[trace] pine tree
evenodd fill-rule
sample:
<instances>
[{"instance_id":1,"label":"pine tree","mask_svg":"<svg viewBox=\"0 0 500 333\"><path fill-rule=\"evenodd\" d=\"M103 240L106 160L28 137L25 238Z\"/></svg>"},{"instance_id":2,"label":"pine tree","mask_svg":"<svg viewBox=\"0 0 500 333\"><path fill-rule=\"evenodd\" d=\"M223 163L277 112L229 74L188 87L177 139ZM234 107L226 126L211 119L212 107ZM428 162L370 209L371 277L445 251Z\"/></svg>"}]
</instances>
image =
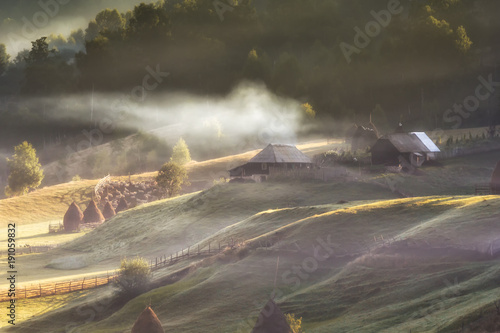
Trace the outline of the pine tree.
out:
<instances>
[{"instance_id":1,"label":"pine tree","mask_svg":"<svg viewBox=\"0 0 500 333\"><path fill-rule=\"evenodd\" d=\"M180 165L183 165L191 161L191 157L190 154L189 149L185 141L181 138L179 140L173 148L173 152L170 161Z\"/></svg>"}]
</instances>

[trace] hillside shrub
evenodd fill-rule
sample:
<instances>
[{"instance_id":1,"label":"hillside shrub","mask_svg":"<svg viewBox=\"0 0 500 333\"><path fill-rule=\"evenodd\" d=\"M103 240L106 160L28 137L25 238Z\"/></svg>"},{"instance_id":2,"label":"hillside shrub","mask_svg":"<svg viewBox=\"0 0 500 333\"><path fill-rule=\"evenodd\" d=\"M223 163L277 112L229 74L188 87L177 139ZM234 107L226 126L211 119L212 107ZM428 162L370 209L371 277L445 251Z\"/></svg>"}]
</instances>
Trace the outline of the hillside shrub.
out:
<instances>
[{"instance_id":1,"label":"hillside shrub","mask_svg":"<svg viewBox=\"0 0 500 333\"><path fill-rule=\"evenodd\" d=\"M296 318L294 314L286 314L285 316L286 320L293 332L298 333L305 333L305 332L302 328L302 318Z\"/></svg>"},{"instance_id":2,"label":"hillside shrub","mask_svg":"<svg viewBox=\"0 0 500 333\"><path fill-rule=\"evenodd\" d=\"M134 297L147 291L150 282L151 272L148 262L143 258L137 257L133 259L122 259L119 272L119 275L115 281L115 283L118 287L123 295L130 297Z\"/></svg>"}]
</instances>

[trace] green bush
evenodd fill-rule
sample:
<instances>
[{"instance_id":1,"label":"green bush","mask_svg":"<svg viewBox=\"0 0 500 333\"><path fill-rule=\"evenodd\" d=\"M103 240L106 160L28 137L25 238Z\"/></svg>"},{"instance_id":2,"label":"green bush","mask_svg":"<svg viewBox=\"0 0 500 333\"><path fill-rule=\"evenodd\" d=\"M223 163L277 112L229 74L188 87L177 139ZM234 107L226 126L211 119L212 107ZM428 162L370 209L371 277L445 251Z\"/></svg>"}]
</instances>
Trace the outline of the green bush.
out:
<instances>
[{"instance_id":1,"label":"green bush","mask_svg":"<svg viewBox=\"0 0 500 333\"><path fill-rule=\"evenodd\" d=\"M115 282L115 283L119 288L122 294L130 297L134 297L146 291L149 285L151 275L151 271L148 262L143 258L137 257L133 259L123 259L120 266L119 275Z\"/></svg>"}]
</instances>

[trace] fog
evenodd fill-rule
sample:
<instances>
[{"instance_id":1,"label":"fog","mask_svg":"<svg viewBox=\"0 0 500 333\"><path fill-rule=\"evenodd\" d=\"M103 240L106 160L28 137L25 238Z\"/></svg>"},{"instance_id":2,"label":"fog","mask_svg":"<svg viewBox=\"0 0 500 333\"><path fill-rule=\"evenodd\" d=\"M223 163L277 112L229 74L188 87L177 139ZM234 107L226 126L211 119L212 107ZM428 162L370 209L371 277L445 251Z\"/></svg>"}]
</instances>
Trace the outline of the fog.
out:
<instances>
[{"instance_id":1,"label":"fog","mask_svg":"<svg viewBox=\"0 0 500 333\"><path fill-rule=\"evenodd\" d=\"M293 99L279 97L268 91L264 85L244 82L235 87L226 97L201 96L180 92L164 93L148 97L143 101L134 100L133 95L95 93L91 94L67 96L63 98L54 98L32 99L25 102L26 107L31 108L37 106L43 108L45 118L49 123L67 121L73 123L90 124L90 131L97 137L111 138L114 131L121 129L149 132L171 144L181 137L188 138L188 143L204 146L208 145L222 149L228 148L232 151L244 149L248 150L261 148L270 143L297 143L297 133L305 128L304 122L308 121L301 107L301 103Z\"/></svg>"}]
</instances>

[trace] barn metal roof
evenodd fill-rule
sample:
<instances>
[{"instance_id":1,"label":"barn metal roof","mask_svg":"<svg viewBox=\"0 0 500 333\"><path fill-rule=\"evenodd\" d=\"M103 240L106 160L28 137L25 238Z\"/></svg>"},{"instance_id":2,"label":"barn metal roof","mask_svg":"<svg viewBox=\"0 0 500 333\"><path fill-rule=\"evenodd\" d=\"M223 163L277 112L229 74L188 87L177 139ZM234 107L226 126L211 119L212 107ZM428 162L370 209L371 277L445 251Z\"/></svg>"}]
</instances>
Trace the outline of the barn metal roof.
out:
<instances>
[{"instance_id":1,"label":"barn metal roof","mask_svg":"<svg viewBox=\"0 0 500 333\"><path fill-rule=\"evenodd\" d=\"M270 144L248 162L250 163L312 163L312 161L298 149L294 145L282 144Z\"/></svg>"},{"instance_id":2,"label":"barn metal roof","mask_svg":"<svg viewBox=\"0 0 500 333\"><path fill-rule=\"evenodd\" d=\"M390 141L399 152L404 153L421 152L428 153L432 152L416 135L407 133L394 133L386 136L383 138Z\"/></svg>"},{"instance_id":3,"label":"barn metal roof","mask_svg":"<svg viewBox=\"0 0 500 333\"><path fill-rule=\"evenodd\" d=\"M440 150L434 143L427 135L425 132L413 132L410 134L412 134L416 135L421 142L425 145L430 152L440 152Z\"/></svg>"}]
</instances>

